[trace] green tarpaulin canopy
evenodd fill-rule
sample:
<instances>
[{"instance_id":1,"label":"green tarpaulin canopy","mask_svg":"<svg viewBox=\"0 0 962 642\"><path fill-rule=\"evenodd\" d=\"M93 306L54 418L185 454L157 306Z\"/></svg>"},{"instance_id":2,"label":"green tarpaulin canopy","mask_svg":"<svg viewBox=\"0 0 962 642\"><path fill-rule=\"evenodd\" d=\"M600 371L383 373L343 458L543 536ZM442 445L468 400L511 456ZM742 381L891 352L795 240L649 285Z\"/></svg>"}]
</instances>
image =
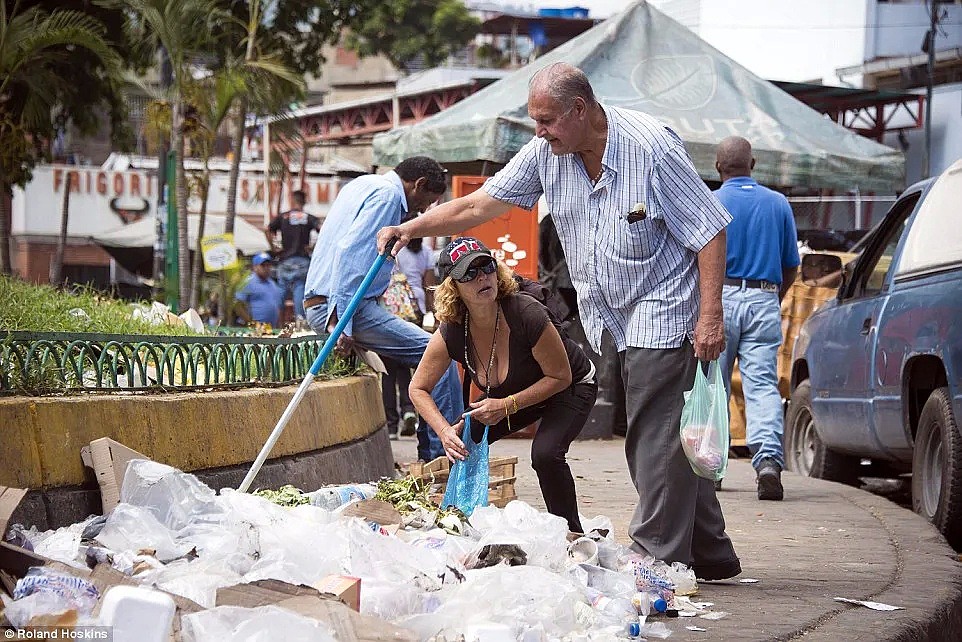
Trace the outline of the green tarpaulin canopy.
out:
<instances>
[{"instance_id":1,"label":"green tarpaulin canopy","mask_svg":"<svg viewBox=\"0 0 962 642\"><path fill-rule=\"evenodd\" d=\"M753 144L757 163L753 175L764 184L890 193L904 188L904 159L902 153L846 130L720 53L686 28L641 1L525 67L421 123L380 134L374 138L374 164L393 167L408 155L429 155L444 163L479 161L505 163L534 135L534 125L527 115L527 86L532 74L550 63L564 61L584 69L600 99L606 104L644 111L662 120L682 137L702 178L718 180L714 165L716 143L733 134L745 137Z\"/></svg>"}]
</instances>

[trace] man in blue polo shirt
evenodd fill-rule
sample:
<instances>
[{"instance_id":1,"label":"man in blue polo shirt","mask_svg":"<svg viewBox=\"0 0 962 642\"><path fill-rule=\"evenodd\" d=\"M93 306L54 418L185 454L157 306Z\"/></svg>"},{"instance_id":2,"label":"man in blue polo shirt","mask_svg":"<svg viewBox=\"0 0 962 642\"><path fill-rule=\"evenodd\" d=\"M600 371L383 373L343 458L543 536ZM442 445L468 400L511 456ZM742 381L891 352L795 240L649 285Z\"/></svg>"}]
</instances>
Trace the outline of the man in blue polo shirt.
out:
<instances>
[{"instance_id":1,"label":"man in blue polo shirt","mask_svg":"<svg viewBox=\"0 0 962 642\"><path fill-rule=\"evenodd\" d=\"M726 344L721 363L727 390L730 394L733 365L737 356L746 406L746 434L748 446L753 455L752 463L757 473L757 493L760 500L783 500L783 488L780 475L784 466L782 400L778 389L777 356L782 340L780 302L794 281L799 260L796 231L792 209L783 195L758 184L750 175L755 164L750 143L742 137L733 136L722 141L717 149L715 166L724 184L714 193L734 218L727 228L727 260L722 302L724 311Z\"/></svg>"},{"instance_id":2,"label":"man in blue polo shirt","mask_svg":"<svg viewBox=\"0 0 962 642\"><path fill-rule=\"evenodd\" d=\"M248 324L255 322L267 323L276 328L279 322L280 312L284 299L284 291L276 281L271 277L270 270L271 256L265 252L252 257L252 273L243 287L236 293L235 297L238 302L237 309L237 315L243 322Z\"/></svg>"}]
</instances>

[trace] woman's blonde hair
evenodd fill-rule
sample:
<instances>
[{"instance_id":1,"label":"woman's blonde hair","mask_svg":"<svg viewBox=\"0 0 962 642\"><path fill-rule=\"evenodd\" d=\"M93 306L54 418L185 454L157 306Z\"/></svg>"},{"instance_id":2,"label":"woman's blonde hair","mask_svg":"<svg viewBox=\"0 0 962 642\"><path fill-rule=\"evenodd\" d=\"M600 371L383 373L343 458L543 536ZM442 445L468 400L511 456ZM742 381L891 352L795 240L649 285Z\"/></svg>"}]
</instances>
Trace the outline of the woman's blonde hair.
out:
<instances>
[{"instance_id":1,"label":"woman's blonde hair","mask_svg":"<svg viewBox=\"0 0 962 642\"><path fill-rule=\"evenodd\" d=\"M455 281L449 276L436 287L434 296L435 314L437 320L441 322L456 323L463 323L466 308L458 292ZM497 266L498 288L497 300L519 291L519 287L513 276L513 271L501 262L496 260Z\"/></svg>"}]
</instances>

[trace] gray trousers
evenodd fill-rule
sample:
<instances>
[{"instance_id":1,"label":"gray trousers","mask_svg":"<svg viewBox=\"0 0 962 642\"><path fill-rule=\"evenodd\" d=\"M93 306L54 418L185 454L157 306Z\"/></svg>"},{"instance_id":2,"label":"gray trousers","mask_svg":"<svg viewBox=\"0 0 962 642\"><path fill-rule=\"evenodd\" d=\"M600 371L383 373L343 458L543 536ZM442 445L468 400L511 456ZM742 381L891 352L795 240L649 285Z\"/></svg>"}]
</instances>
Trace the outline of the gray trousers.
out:
<instances>
[{"instance_id":1,"label":"gray trousers","mask_svg":"<svg viewBox=\"0 0 962 642\"><path fill-rule=\"evenodd\" d=\"M682 347L674 349L629 348L619 354L625 384L628 425L625 446L629 473L640 498L629 526L632 548L639 552L646 552L670 564L676 561L694 567L700 578L716 569L732 565L738 558L726 533L724 518L711 481L695 475L685 456L679 435L680 421L684 401L683 392L692 389L697 362L691 342L686 341Z\"/></svg>"}]
</instances>

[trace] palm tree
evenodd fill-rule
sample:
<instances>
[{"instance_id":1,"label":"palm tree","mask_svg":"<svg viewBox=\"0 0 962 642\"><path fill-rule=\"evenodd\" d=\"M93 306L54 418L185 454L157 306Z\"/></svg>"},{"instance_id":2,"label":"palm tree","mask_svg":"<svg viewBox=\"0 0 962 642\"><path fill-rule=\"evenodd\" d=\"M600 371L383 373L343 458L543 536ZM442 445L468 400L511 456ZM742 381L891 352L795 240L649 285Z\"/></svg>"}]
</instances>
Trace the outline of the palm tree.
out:
<instances>
[{"instance_id":1,"label":"palm tree","mask_svg":"<svg viewBox=\"0 0 962 642\"><path fill-rule=\"evenodd\" d=\"M24 185L31 179L31 171L38 160L44 156L44 142L54 135L59 98L66 93L73 79L60 75L56 66L69 59L71 46L89 50L111 75L119 75L120 60L105 40L103 24L77 11L59 10L47 13L33 6L20 12L18 0L8 12L7 2L0 2L0 272L11 274L9 199L14 185Z\"/></svg>"},{"instance_id":2,"label":"palm tree","mask_svg":"<svg viewBox=\"0 0 962 642\"><path fill-rule=\"evenodd\" d=\"M228 116L236 97L243 89L244 78L237 66L229 65L215 72L214 76L203 81L194 83L189 92L188 99L193 108L193 125L190 138L195 150L199 153L203 166L200 176L197 180L197 191L200 201L197 242L191 271L189 307L197 308L199 303L201 272L203 263L201 241L204 236L210 184L210 173L209 162L214 152L214 145L218 131Z\"/></svg>"},{"instance_id":3,"label":"palm tree","mask_svg":"<svg viewBox=\"0 0 962 642\"><path fill-rule=\"evenodd\" d=\"M218 22L226 17L215 0L116 0L115 4L126 7L130 14L128 27L132 32L132 40L163 47L171 65L173 80L170 95L172 120L171 146L175 154L175 200L178 224L179 303L182 308L189 299L190 272L187 219L187 183L184 168L184 132L185 108L183 92L193 80L196 61L209 52L211 36Z\"/></svg>"}]
</instances>

